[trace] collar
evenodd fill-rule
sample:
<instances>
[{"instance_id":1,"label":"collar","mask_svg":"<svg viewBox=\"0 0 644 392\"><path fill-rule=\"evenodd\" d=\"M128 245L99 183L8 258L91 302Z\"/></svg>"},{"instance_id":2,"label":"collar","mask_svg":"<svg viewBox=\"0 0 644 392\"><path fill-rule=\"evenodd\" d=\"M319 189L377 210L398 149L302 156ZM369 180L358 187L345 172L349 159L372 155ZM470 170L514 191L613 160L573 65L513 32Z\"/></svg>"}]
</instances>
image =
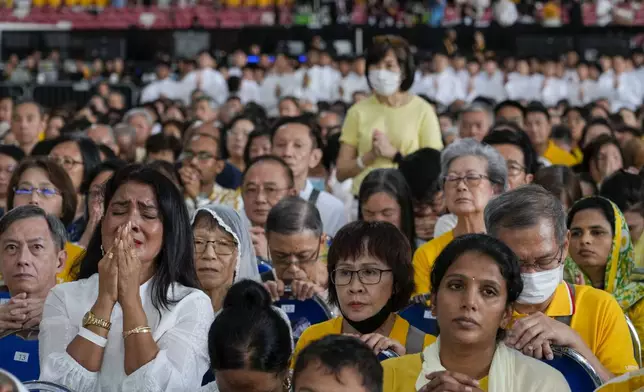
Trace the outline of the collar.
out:
<instances>
[{"instance_id":1,"label":"collar","mask_svg":"<svg viewBox=\"0 0 644 392\"><path fill-rule=\"evenodd\" d=\"M313 186L311 182L307 178L304 189L299 193L299 196L305 200L308 200L313 190Z\"/></svg>"},{"instance_id":2,"label":"collar","mask_svg":"<svg viewBox=\"0 0 644 392\"><path fill-rule=\"evenodd\" d=\"M557 287L554 294L552 301L546 310L546 315L550 317L565 316L572 316L575 312L575 305L573 296L571 291L567 283L561 282Z\"/></svg>"}]
</instances>

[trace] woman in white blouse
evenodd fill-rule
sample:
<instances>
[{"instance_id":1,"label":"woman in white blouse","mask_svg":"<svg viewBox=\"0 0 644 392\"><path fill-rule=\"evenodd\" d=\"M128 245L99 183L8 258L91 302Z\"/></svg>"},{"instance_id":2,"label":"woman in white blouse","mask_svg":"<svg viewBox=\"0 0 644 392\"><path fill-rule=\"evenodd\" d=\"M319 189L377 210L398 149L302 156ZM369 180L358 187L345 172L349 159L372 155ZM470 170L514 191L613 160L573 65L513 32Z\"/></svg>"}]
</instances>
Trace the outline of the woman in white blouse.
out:
<instances>
[{"instance_id":1,"label":"woman in white blouse","mask_svg":"<svg viewBox=\"0 0 644 392\"><path fill-rule=\"evenodd\" d=\"M39 337L40 345L41 379L61 384L78 392L109 391L194 391L200 386L202 377L208 367L207 334L214 317L210 299L199 289L195 270L191 228L183 199L171 181L154 169L132 164L116 172L105 186L105 215L88 246L87 253L82 263L79 281L56 286L46 299Z\"/></svg>"}]
</instances>

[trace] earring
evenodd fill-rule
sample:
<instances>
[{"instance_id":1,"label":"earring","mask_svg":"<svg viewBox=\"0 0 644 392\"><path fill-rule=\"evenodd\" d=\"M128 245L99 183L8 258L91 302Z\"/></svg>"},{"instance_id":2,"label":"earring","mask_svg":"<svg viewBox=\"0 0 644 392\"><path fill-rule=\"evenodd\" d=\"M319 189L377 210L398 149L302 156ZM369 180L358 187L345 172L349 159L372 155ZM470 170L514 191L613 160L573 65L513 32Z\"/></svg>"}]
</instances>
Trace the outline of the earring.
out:
<instances>
[{"instance_id":1,"label":"earring","mask_svg":"<svg viewBox=\"0 0 644 392\"><path fill-rule=\"evenodd\" d=\"M104 257L105 253L103 246L101 244L100 248L102 257L103 255Z\"/></svg>"}]
</instances>

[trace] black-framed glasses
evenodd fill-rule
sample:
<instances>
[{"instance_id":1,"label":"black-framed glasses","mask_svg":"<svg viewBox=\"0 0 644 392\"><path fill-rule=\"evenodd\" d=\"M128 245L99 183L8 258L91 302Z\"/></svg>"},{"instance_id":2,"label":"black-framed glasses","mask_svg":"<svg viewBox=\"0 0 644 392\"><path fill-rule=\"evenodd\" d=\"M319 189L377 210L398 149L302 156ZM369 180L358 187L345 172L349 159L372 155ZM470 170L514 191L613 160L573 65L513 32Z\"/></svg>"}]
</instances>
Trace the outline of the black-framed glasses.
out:
<instances>
[{"instance_id":1,"label":"black-framed glasses","mask_svg":"<svg viewBox=\"0 0 644 392\"><path fill-rule=\"evenodd\" d=\"M69 171L73 169L76 165L81 165L84 163L81 161L76 160L71 157L67 156L61 156L51 155L49 158L57 163L65 169Z\"/></svg>"},{"instance_id":2,"label":"black-framed glasses","mask_svg":"<svg viewBox=\"0 0 644 392\"><path fill-rule=\"evenodd\" d=\"M526 167L517 163L513 162L507 164L507 171L509 176L514 177L526 172Z\"/></svg>"},{"instance_id":3,"label":"black-framed glasses","mask_svg":"<svg viewBox=\"0 0 644 392\"><path fill-rule=\"evenodd\" d=\"M525 260L520 259L519 262L521 269L533 268L537 271L545 271L553 268L548 268L555 260L557 265L560 262L563 254L563 247L560 247L557 252L554 256L548 256L537 259L532 263L529 263Z\"/></svg>"},{"instance_id":4,"label":"black-framed glasses","mask_svg":"<svg viewBox=\"0 0 644 392\"><path fill-rule=\"evenodd\" d=\"M449 175L444 178L444 183L447 187L448 184L451 187L457 187L460 182L463 180L468 188L473 188L479 186L483 179L489 179L488 175L478 174L468 174L464 176Z\"/></svg>"},{"instance_id":5,"label":"black-framed glasses","mask_svg":"<svg viewBox=\"0 0 644 392\"><path fill-rule=\"evenodd\" d=\"M185 151L180 155L180 160L191 160L196 157L198 161L206 161L210 159L218 159L216 156L206 151L193 152L191 151Z\"/></svg>"},{"instance_id":6,"label":"black-framed glasses","mask_svg":"<svg viewBox=\"0 0 644 392\"><path fill-rule=\"evenodd\" d=\"M225 256L232 255L237 248L236 242L232 242L223 240L216 240L212 241L198 238L195 238L194 243L195 251L198 255L202 254L207 250L208 244L212 244L215 252L219 256Z\"/></svg>"},{"instance_id":7,"label":"black-framed glasses","mask_svg":"<svg viewBox=\"0 0 644 392\"><path fill-rule=\"evenodd\" d=\"M56 188L50 187L41 187L43 188L31 187L22 186L14 188L14 195L31 195L35 192L41 197L50 198L60 194L60 193Z\"/></svg>"},{"instance_id":8,"label":"black-framed glasses","mask_svg":"<svg viewBox=\"0 0 644 392\"><path fill-rule=\"evenodd\" d=\"M360 282L365 285L374 285L380 283L383 273L393 271L390 269L366 268L358 270L352 270L343 268L339 268L334 270L331 276L332 282L337 286L345 286L351 284L354 275L357 275Z\"/></svg>"},{"instance_id":9,"label":"black-framed glasses","mask_svg":"<svg viewBox=\"0 0 644 392\"><path fill-rule=\"evenodd\" d=\"M251 198L257 198L262 190L268 200L273 200L281 196L281 192L283 192L289 189L289 187L279 187L270 185L266 186L248 185L242 188L242 193Z\"/></svg>"},{"instance_id":10,"label":"black-framed glasses","mask_svg":"<svg viewBox=\"0 0 644 392\"><path fill-rule=\"evenodd\" d=\"M297 253L290 253L286 254L276 253L275 252L271 253L271 257L273 264L276 269L280 269L284 270L289 268L292 265L297 265L300 267L314 263L318 260L320 251L320 247L318 247L316 251L305 251Z\"/></svg>"}]
</instances>

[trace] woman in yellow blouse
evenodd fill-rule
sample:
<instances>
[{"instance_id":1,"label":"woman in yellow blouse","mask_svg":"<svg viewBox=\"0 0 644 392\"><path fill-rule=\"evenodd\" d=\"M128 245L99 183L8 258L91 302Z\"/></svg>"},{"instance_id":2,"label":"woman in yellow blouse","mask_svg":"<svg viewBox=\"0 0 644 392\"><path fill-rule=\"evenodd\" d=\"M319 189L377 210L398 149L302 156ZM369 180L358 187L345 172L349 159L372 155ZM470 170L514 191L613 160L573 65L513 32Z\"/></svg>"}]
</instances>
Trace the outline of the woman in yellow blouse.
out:
<instances>
[{"instance_id":1,"label":"woman in yellow blouse","mask_svg":"<svg viewBox=\"0 0 644 392\"><path fill-rule=\"evenodd\" d=\"M22 205L33 204L40 207L48 213L57 217L67 226L73 222L76 213L77 201L75 188L70 178L62 167L52 160L44 157L38 157L25 160L16 168L12 176L8 187L9 191L7 198L7 209L9 210ZM83 252L82 248L67 241L65 248L67 255L67 260L63 269L57 276L57 283L75 281L79 266L75 262Z\"/></svg>"},{"instance_id":2,"label":"woman in yellow blouse","mask_svg":"<svg viewBox=\"0 0 644 392\"><path fill-rule=\"evenodd\" d=\"M423 350L422 354L409 355L383 361L385 392L406 392L410 391L433 392L443 391L500 392L569 392L570 388L561 373L544 363L525 355L503 343L504 329L510 322L512 315L512 306L524 288L518 258L503 242L483 234L472 234L457 238L447 246L437 259L431 274L432 285L431 300L433 313L436 317L440 331L438 340Z\"/></svg>"},{"instance_id":3,"label":"woman in yellow blouse","mask_svg":"<svg viewBox=\"0 0 644 392\"><path fill-rule=\"evenodd\" d=\"M568 214L568 225L571 235L570 248L569 253L573 261L567 259L566 268L566 276L572 277L576 284L587 284L606 291L613 295L626 315L630 318L636 329L640 339L644 339L644 283L632 281L633 269L635 265L633 254L633 248L627 224L623 214L615 204L609 200L602 197L589 197L579 201L573 206Z\"/></svg>"},{"instance_id":4,"label":"woman in yellow blouse","mask_svg":"<svg viewBox=\"0 0 644 392\"><path fill-rule=\"evenodd\" d=\"M424 147L442 149L442 139L438 119L432 107L423 99L409 93L414 79L415 67L410 47L404 39L396 36L377 36L366 54L366 63L368 70L368 83L372 91L373 95L352 106L344 122L341 137L341 146L337 161L337 175L339 182L353 177L352 194L357 195L363 178L374 168L388 168L395 167L402 157Z\"/></svg>"},{"instance_id":5,"label":"woman in yellow blouse","mask_svg":"<svg viewBox=\"0 0 644 392\"><path fill-rule=\"evenodd\" d=\"M304 331L296 346L294 356L311 342L331 334L348 334L357 336L377 353L386 349L392 349L400 355L407 353L418 353L428 344L434 341L435 337L428 335L413 327L395 313L407 305L413 290L411 255L409 240L391 223L378 221L374 222L356 221L347 225L337 233L329 250L327 267L329 278L329 303L338 307L342 316L311 326Z\"/></svg>"},{"instance_id":6,"label":"woman in yellow blouse","mask_svg":"<svg viewBox=\"0 0 644 392\"><path fill-rule=\"evenodd\" d=\"M491 198L507 189L507 168L505 160L494 147L481 144L473 139L462 139L448 146L441 155L441 176L446 206L450 212L456 216L458 220L455 228L423 245L415 252L413 260L416 294L424 294L430 292L430 272L435 259L447 245L456 237L470 233L485 233L484 210L486 205Z\"/></svg>"}]
</instances>

